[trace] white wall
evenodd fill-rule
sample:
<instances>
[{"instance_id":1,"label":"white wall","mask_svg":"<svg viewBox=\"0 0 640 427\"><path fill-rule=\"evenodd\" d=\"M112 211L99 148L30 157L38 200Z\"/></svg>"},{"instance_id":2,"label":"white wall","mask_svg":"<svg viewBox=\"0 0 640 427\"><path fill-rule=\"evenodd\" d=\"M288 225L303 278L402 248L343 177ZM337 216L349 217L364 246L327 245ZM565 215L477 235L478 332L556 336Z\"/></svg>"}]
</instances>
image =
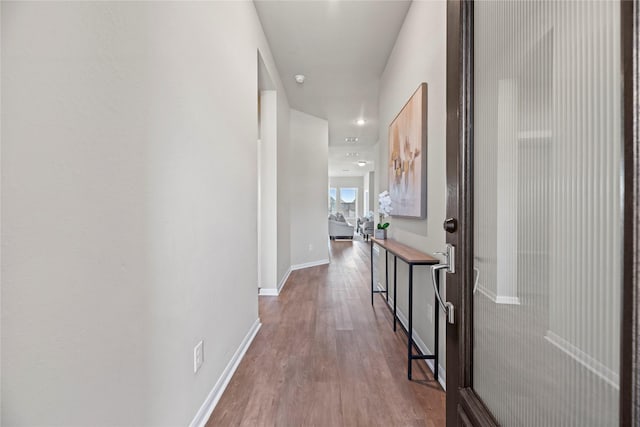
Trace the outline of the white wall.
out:
<instances>
[{"instance_id":1,"label":"white wall","mask_svg":"<svg viewBox=\"0 0 640 427\"><path fill-rule=\"evenodd\" d=\"M357 216L360 217L364 215L364 177L360 176L361 177L329 177L329 188L336 188L339 193L339 188L357 188ZM337 208L338 212L342 211L339 206L340 195L338 194Z\"/></svg>"},{"instance_id":2,"label":"white wall","mask_svg":"<svg viewBox=\"0 0 640 427\"><path fill-rule=\"evenodd\" d=\"M102 425L175 426L189 423L258 316L256 284L256 246L257 197L256 152L257 83L256 50L260 49L271 72L277 74L252 2L163 3L2 3L2 83L3 95L2 160L2 422L6 425ZM193 346L204 338L205 363L197 375L193 375Z\"/></svg>"},{"instance_id":3,"label":"white wall","mask_svg":"<svg viewBox=\"0 0 640 427\"><path fill-rule=\"evenodd\" d=\"M377 207L377 196L375 186L376 179L375 176L375 171L369 171L365 176L365 191L369 191L368 210L364 212L365 216L369 211L375 211Z\"/></svg>"},{"instance_id":4,"label":"white wall","mask_svg":"<svg viewBox=\"0 0 640 427\"><path fill-rule=\"evenodd\" d=\"M277 88L279 95L277 99L277 106L278 110L277 117L278 148L277 157L277 190L278 194L277 207L277 227L278 231L277 240L277 250L278 254L277 265L277 273L278 283L281 287L292 263L291 256L291 213L290 198L291 191L290 184L293 178L290 167L291 159L290 134L290 110L286 95L280 79L277 77ZM274 68L274 73L278 72Z\"/></svg>"},{"instance_id":5,"label":"white wall","mask_svg":"<svg viewBox=\"0 0 640 427\"><path fill-rule=\"evenodd\" d=\"M277 244L278 229L277 212L278 193L277 188L277 161L278 145L277 122L277 92L273 90L261 90L260 95L260 140L259 145L260 161L260 251L258 255L260 268L259 284L260 288L276 288L278 280L277 275L277 259L278 255Z\"/></svg>"},{"instance_id":6,"label":"white wall","mask_svg":"<svg viewBox=\"0 0 640 427\"><path fill-rule=\"evenodd\" d=\"M328 158L328 121L291 109L290 114L291 176L296 178L291 180L291 262L295 267L303 264L328 261L328 224L327 220Z\"/></svg>"},{"instance_id":7,"label":"white wall","mask_svg":"<svg viewBox=\"0 0 640 427\"><path fill-rule=\"evenodd\" d=\"M264 96L260 99L263 105L260 112L261 119L265 119L267 123L261 123L261 129L265 130L265 135L261 135L261 173L262 211L261 219L263 226L261 232L260 268L262 274L260 285L270 295L283 285L291 265L290 244L289 166L290 158L289 135L289 105L282 83L274 67L267 67L262 56L270 57L270 51L258 52L258 79L261 92Z\"/></svg>"},{"instance_id":8,"label":"white wall","mask_svg":"<svg viewBox=\"0 0 640 427\"><path fill-rule=\"evenodd\" d=\"M427 253L445 249L445 237L441 222L445 219L446 197L445 162L446 110L446 2L413 2L400 32L381 79L379 103L380 126L379 133L379 160L376 164L376 177L377 183L375 209L377 213L377 194L388 188L388 126L422 81L428 83L427 220L414 220L390 218L389 236ZM428 317L429 307L433 310L434 300L429 268L417 266L414 270L414 329L429 348L433 349L434 332L433 319ZM407 293L408 269L406 265L398 261L398 308L407 314ZM445 320L441 314L440 347L440 365L444 366ZM384 269L384 257L381 258L380 268ZM390 277L392 277L392 263L390 263Z\"/></svg>"},{"instance_id":9,"label":"white wall","mask_svg":"<svg viewBox=\"0 0 640 427\"><path fill-rule=\"evenodd\" d=\"M261 91L262 115L268 116L268 125L260 124L265 131L261 139L261 155L262 159L261 170L261 187L262 193L261 197L262 211L260 266L261 271L260 288L273 292L284 285L283 281L287 276L291 264L290 241L290 213L289 196L290 190L289 161L289 107L283 90Z\"/></svg>"},{"instance_id":10,"label":"white wall","mask_svg":"<svg viewBox=\"0 0 640 427\"><path fill-rule=\"evenodd\" d=\"M373 179L372 177L374 173L373 171L371 172L367 172L363 177L363 185L364 189L363 200L363 214L365 215L372 209L373 205L371 202L371 196L373 191L371 187L373 186Z\"/></svg>"}]
</instances>

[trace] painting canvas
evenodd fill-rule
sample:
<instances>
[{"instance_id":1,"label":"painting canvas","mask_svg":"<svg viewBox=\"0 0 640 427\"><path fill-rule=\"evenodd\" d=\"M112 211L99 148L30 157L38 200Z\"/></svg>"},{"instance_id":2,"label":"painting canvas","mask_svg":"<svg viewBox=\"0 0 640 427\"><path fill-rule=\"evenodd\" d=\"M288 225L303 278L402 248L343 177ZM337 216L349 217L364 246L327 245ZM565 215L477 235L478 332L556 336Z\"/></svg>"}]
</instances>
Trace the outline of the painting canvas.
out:
<instances>
[{"instance_id":1,"label":"painting canvas","mask_svg":"<svg viewBox=\"0 0 640 427\"><path fill-rule=\"evenodd\" d=\"M426 219L426 210L427 122L427 83L422 83L389 126L389 156L388 187L392 202L392 216Z\"/></svg>"}]
</instances>

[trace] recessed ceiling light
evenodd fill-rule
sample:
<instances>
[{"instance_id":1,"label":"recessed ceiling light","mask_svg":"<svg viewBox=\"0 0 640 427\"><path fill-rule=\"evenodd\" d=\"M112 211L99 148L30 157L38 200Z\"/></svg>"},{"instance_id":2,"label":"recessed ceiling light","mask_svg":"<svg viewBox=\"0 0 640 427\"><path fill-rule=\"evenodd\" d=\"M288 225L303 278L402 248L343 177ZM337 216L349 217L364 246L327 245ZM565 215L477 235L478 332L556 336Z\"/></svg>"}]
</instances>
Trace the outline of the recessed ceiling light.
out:
<instances>
[{"instance_id":1,"label":"recessed ceiling light","mask_svg":"<svg viewBox=\"0 0 640 427\"><path fill-rule=\"evenodd\" d=\"M294 76L295 81L299 84L300 84L304 83L305 79L305 76L301 74L298 74Z\"/></svg>"},{"instance_id":2,"label":"recessed ceiling light","mask_svg":"<svg viewBox=\"0 0 640 427\"><path fill-rule=\"evenodd\" d=\"M356 163L361 167L362 167L366 166L367 162L363 160L361 160Z\"/></svg>"},{"instance_id":3,"label":"recessed ceiling light","mask_svg":"<svg viewBox=\"0 0 640 427\"><path fill-rule=\"evenodd\" d=\"M360 118L356 120L356 124L360 126L363 126L366 122L366 120L362 118Z\"/></svg>"}]
</instances>

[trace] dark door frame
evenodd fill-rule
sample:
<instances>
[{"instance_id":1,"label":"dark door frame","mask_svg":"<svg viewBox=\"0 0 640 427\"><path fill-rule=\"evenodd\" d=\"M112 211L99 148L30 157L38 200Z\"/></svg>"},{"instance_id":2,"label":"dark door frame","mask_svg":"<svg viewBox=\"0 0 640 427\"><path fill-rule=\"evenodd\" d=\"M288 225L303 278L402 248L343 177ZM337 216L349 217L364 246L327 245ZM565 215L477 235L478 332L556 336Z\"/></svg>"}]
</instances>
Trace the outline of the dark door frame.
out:
<instances>
[{"instance_id":1,"label":"dark door frame","mask_svg":"<svg viewBox=\"0 0 640 427\"><path fill-rule=\"evenodd\" d=\"M623 200L624 218L622 318L620 393L620 426L640 426L640 246L640 161L639 108L639 54L640 16L638 0L625 0L621 6L621 27L623 95L624 180L624 196Z\"/></svg>"},{"instance_id":2,"label":"dark door frame","mask_svg":"<svg viewBox=\"0 0 640 427\"><path fill-rule=\"evenodd\" d=\"M456 246L455 268L457 273L447 278L447 298L456 308L456 324L447 324L446 346L447 386L446 414L448 426L466 425L477 426L498 426L497 421L472 389L473 343L473 291L472 287L473 265L473 161L473 1L449 0L447 10L447 141L446 145L447 207L447 218L454 218L457 223L456 230L447 234L447 243Z\"/></svg>"},{"instance_id":3,"label":"dark door frame","mask_svg":"<svg viewBox=\"0 0 640 427\"><path fill-rule=\"evenodd\" d=\"M447 187L447 217L456 219L458 225L456 230L447 234L447 242L457 247L456 266L457 273L448 277L447 298L456 308L456 325L447 324L447 393L446 413L448 426L498 426L497 422L472 388L473 350L473 227L473 0L447 0L447 120L446 165ZM620 394L620 426L640 426L640 198L639 43L640 14L637 0L622 0L621 8L623 99L624 183L624 214L623 269Z\"/></svg>"}]
</instances>

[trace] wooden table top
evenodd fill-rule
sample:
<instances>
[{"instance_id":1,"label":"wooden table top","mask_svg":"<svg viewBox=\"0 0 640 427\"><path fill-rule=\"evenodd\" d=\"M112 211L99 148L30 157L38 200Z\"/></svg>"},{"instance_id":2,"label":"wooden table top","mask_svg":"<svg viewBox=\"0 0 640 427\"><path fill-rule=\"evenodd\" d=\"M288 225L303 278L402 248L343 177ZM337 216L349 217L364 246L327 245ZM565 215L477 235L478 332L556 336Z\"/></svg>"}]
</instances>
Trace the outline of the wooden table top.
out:
<instances>
[{"instance_id":1,"label":"wooden table top","mask_svg":"<svg viewBox=\"0 0 640 427\"><path fill-rule=\"evenodd\" d=\"M404 261L411 264L438 264L440 261L436 258L423 252L392 239L378 239L371 237L372 242L386 249L387 251L392 253Z\"/></svg>"}]
</instances>

